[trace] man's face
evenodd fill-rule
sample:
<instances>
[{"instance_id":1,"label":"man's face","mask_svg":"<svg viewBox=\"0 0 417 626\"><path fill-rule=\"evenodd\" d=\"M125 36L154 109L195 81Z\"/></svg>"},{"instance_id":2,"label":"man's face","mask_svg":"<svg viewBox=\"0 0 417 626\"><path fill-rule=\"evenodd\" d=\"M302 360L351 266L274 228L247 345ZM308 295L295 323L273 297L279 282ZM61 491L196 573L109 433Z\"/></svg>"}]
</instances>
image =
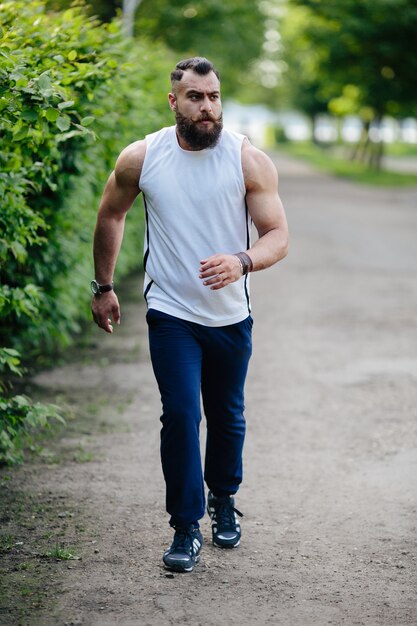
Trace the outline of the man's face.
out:
<instances>
[{"instance_id":1,"label":"man's face","mask_svg":"<svg viewBox=\"0 0 417 626\"><path fill-rule=\"evenodd\" d=\"M198 150L215 146L220 136L223 125L222 118L222 110L220 96L220 83L214 72L201 76L189 69L184 74L181 80L175 84L173 93L169 94L170 106L175 113L180 144L187 149Z\"/></svg>"}]
</instances>

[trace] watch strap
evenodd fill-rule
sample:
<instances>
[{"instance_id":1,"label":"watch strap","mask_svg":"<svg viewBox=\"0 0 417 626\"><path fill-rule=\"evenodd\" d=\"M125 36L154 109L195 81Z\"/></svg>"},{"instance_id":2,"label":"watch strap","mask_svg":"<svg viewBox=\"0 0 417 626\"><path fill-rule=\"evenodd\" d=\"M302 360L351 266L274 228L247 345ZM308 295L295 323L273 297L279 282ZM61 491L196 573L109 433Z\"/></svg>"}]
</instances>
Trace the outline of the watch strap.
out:
<instances>
[{"instance_id":1,"label":"watch strap","mask_svg":"<svg viewBox=\"0 0 417 626\"><path fill-rule=\"evenodd\" d=\"M239 252L234 254L239 260L241 267L242 271L242 275L246 275L253 270L253 264L252 260L249 256L249 255L244 252Z\"/></svg>"},{"instance_id":2,"label":"watch strap","mask_svg":"<svg viewBox=\"0 0 417 626\"><path fill-rule=\"evenodd\" d=\"M97 282L99 281L93 280L91 283L91 289L94 295L99 295L110 291L114 289L114 284L113 282L108 284L101 284Z\"/></svg>"},{"instance_id":3,"label":"watch strap","mask_svg":"<svg viewBox=\"0 0 417 626\"><path fill-rule=\"evenodd\" d=\"M113 290L114 286L113 282L109 284L103 284L105 285L99 284L99 293L104 293Z\"/></svg>"}]
</instances>

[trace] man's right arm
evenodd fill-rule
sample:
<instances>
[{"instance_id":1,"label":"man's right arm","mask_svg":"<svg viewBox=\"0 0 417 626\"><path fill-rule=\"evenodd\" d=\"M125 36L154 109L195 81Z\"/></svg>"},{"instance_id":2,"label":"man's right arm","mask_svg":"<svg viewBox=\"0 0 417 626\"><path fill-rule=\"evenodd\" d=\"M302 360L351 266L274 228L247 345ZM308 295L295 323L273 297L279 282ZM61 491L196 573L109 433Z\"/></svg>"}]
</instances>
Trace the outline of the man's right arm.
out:
<instances>
[{"instance_id":1,"label":"man's right arm","mask_svg":"<svg viewBox=\"0 0 417 626\"><path fill-rule=\"evenodd\" d=\"M126 215L140 191L139 186L139 180L145 155L146 145L144 141L139 141L130 145L122 151L116 163L115 169L110 176L105 187L99 207L97 221L94 234L94 256L95 278L99 284L108 284L112 282L117 259L122 242ZM120 323L120 309L117 297L113 290L93 297L91 305L92 311L95 322L108 333L113 332L111 320L118 324Z\"/></svg>"}]
</instances>

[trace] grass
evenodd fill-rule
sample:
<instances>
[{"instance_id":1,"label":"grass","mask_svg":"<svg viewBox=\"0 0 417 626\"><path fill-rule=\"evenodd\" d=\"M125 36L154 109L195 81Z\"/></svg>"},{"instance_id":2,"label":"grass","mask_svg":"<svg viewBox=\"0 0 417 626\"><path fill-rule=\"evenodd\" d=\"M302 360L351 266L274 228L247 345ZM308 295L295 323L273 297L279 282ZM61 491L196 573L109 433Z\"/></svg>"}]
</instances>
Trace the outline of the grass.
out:
<instances>
[{"instance_id":1,"label":"grass","mask_svg":"<svg viewBox=\"0 0 417 626\"><path fill-rule=\"evenodd\" d=\"M78 560L81 558L76 554L74 549L70 548L65 548L57 544L53 548L42 555L48 558L53 558L59 560Z\"/></svg>"},{"instance_id":2,"label":"grass","mask_svg":"<svg viewBox=\"0 0 417 626\"><path fill-rule=\"evenodd\" d=\"M369 169L366 165L348 160L341 155L340 147L336 148L332 147L320 147L310 142L292 142L280 144L279 148L291 155L309 162L313 166L330 174L352 180L359 183L371 185L395 187L417 185L417 174L409 174L390 171L384 169L379 171Z\"/></svg>"},{"instance_id":3,"label":"grass","mask_svg":"<svg viewBox=\"0 0 417 626\"><path fill-rule=\"evenodd\" d=\"M13 547L15 540L14 536L10 534L7 534L0 536L0 552L4 551L4 552L9 550Z\"/></svg>"},{"instance_id":4,"label":"grass","mask_svg":"<svg viewBox=\"0 0 417 626\"><path fill-rule=\"evenodd\" d=\"M90 462L94 460L94 456L92 452L87 451L81 446L79 446L77 450L74 452L73 457L72 456L74 462L81 463L86 463Z\"/></svg>"},{"instance_id":5,"label":"grass","mask_svg":"<svg viewBox=\"0 0 417 626\"><path fill-rule=\"evenodd\" d=\"M10 480L0 480L0 623L21 626L44 623L40 615L46 615L53 611L57 598L62 591L65 569L80 559L82 551L81 547L95 538L94 532L87 527L78 503L70 499L67 494L48 489L41 490L39 486L35 491L28 490L27 478L30 472L38 472L43 466L39 463L28 471L18 472L7 470Z\"/></svg>"},{"instance_id":6,"label":"grass","mask_svg":"<svg viewBox=\"0 0 417 626\"><path fill-rule=\"evenodd\" d=\"M386 153L388 156L411 157L417 157L417 144L401 143L386 144Z\"/></svg>"}]
</instances>

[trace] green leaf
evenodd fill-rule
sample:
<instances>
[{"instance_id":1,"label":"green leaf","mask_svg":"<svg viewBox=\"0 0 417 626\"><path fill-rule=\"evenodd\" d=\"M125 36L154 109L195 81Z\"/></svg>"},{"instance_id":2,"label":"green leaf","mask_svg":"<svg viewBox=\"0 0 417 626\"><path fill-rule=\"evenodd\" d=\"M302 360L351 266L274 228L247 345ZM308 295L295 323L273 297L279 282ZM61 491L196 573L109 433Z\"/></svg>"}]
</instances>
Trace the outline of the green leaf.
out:
<instances>
[{"instance_id":1,"label":"green leaf","mask_svg":"<svg viewBox=\"0 0 417 626\"><path fill-rule=\"evenodd\" d=\"M0 357L2 352L3 353L4 353L13 357L20 357L20 353L16 350L11 348L0 348Z\"/></svg>"},{"instance_id":2,"label":"green leaf","mask_svg":"<svg viewBox=\"0 0 417 626\"><path fill-rule=\"evenodd\" d=\"M18 407L28 407L32 404L31 403L28 397L23 395L16 395L13 399L15 403Z\"/></svg>"},{"instance_id":3,"label":"green leaf","mask_svg":"<svg viewBox=\"0 0 417 626\"><path fill-rule=\"evenodd\" d=\"M24 109L21 114L21 118L25 120L26 121L32 122L37 120L38 118L38 114L36 110L32 109Z\"/></svg>"},{"instance_id":4,"label":"green leaf","mask_svg":"<svg viewBox=\"0 0 417 626\"><path fill-rule=\"evenodd\" d=\"M28 127L24 127L20 129L20 130L13 134L13 141L20 141L27 137L28 131Z\"/></svg>"},{"instance_id":5,"label":"green leaf","mask_svg":"<svg viewBox=\"0 0 417 626\"><path fill-rule=\"evenodd\" d=\"M68 100L70 101L65 101L58 104L58 109L61 110L74 106L75 103L74 100Z\"/></svg>"},{"instance_id":6,"label":"green leaf","mask_svg":"<svg viewBox=\"0 0 417 626\"><path fill-rule=\"evenodd\" d=\"M108 25L108 31L110 34L114 34L119 32L120 31L120 27L118 23L114 21L109 24Z\"/></svg>"},{"instance_id":7,"label":"green leaf","mask_svg":"<svg viewBox=\"0 0 417 626\"><path fill-rule=\"evenodd\" d=\"M65 11L62 16L64 21L72 21L74 15L74 11L71 9L69 9Z\"/></svg>"},{"instance_id":8,"label":"green leaf","mask_svg":"<svg viewBox=\"0 0 417 626\"><path fill-rule=\"evenodd\" d=\"M88 126L92 124L95 120L95 117L93 116L87 116L82 119L81 120L81 125L84 126Z\"/></svg>"},{"instance_id":9,"label":"green leaf","mask_svg":"<svg viewBox=\"0 0 417 626\"><path fill-rule=\"evenodd\" d=\"M27 252L24 246L18 241L15 241L11 242L10 247L12 253L14 257L20 261L22 261L26 258L27 254ZM28 129L22 129L22 131Z\"/></svg>"},{"instance_id":10,"label":"green leaf","mask_svg":"<svg viewBox=\"0 0 417 626\"><path fill-rule=\"evenodd\" d=\"M77 136L84 136L92 134L88 129L82 129L78 130L74 130L64 133L56 135L56 141L59 143L66 141L71 138ZM78 126L80 129L79 125L75 125Z\"/></svg>"},{"instance_id":11,"label":"green leaf","mask_svg":"<svg viewBox=\"0 0 417 626\"><path fill-rule=\"evenodd\" d=\"M39 77L37 83L40 90L45 91L51 89L52 87L51 81L49 76L45 74L44 74Z\"/></svg>"},{"instance_id":12,"label":"green leaf","mask_svg":"<svg viewBox=\"0 0 417 626\"><path fill-rule=\"evenodd\" d=\"M46 110L45 115L46 119L51 122L55 122L57 120L59 116L59 112L58 110L53 108L50 108Z\"/></svg>"},{"instance_id":13,"label":"green leaf","mask_svg":"<svg viewBox=\"0 0 417 626\"><path fill-rule=\"evenodd\" d=\"M61 116L57 118L56 123L56 124L59 129L59 130L64 131L68 130L70 126L70 118L67 116Z\"/></svg>"},{"instance_id":14,"label":"green leaf","mask_svg":"<svg viewBox=\"0 0 417 626\"><path fill-rule=\"evenodd\" d=\"M77 52L76 50L72 50L68 53L67 57L69 61L74 61L77 57Z\"/></svg>"}]
</instances>

